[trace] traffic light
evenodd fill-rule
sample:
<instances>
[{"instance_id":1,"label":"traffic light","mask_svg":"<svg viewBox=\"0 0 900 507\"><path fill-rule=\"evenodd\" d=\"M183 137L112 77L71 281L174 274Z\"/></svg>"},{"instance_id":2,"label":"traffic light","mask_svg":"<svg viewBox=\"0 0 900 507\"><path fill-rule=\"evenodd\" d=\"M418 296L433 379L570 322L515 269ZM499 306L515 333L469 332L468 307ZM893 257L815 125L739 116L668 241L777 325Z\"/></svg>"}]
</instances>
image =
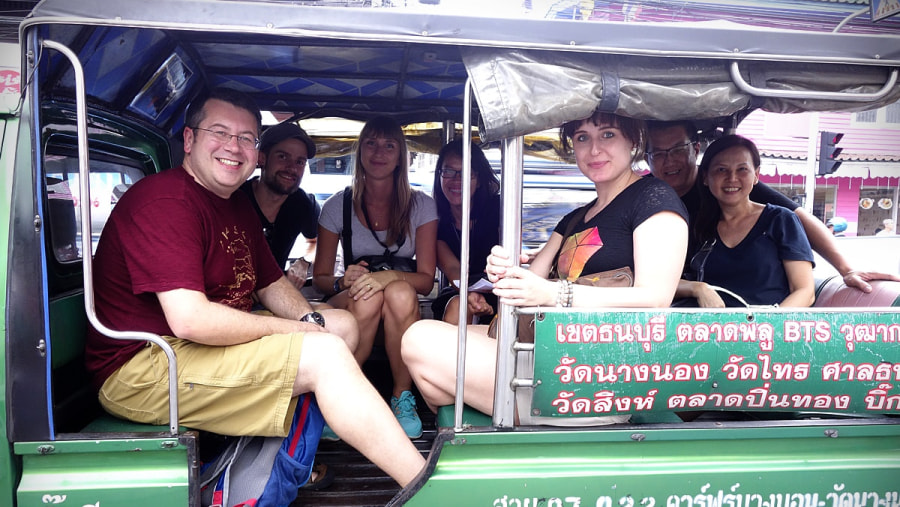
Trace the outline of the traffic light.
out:
<instances>
[{"instance_id":1,"label":"traffic light","mask_svg":"<svg viewBox=\"0 0 900 507\"><path fill-rule=\"evenodd\" d=\"M832 174L838 169L842 162L835 158L844 150L836 146L845 134L841 133L827 132L824 131L820 133L820 147L819 156L818 175Z\"/></svg>"}]
</instances>

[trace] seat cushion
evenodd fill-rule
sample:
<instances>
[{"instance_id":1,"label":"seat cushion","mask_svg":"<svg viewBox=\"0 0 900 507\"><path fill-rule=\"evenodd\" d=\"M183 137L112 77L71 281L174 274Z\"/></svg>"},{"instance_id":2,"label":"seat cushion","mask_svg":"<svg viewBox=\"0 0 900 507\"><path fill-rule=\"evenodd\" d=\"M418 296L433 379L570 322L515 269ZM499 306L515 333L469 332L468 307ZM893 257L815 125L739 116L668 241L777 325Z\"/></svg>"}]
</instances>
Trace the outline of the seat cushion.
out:
<instances>
[{"instance_id":1,"label":"seat cushion","mask_svg":"<svg viewBox=\"0 0 900 507\"><path fill-rule=\"evenodd\" d=\"M827 280L818 291L814 307L900 307L900 282L877 280L870 282L872 290L869 294L860 290L846 286L841 277L836 276Z\"/></svg>"}]
</instances>

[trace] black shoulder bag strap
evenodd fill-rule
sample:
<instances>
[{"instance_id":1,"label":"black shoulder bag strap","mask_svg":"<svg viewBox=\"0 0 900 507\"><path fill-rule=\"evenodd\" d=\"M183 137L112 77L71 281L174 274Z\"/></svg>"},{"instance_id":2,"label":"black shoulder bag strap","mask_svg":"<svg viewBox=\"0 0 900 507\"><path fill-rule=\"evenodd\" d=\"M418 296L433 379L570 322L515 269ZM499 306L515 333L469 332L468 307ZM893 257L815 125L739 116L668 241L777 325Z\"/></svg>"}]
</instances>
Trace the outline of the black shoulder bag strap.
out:
<instances>
[{"instance_id":1,"label":"black shoulder bag strap","mask_svg":"<svg viewBox=\"0 0 900 507\"><path fill-rule=\"evenodd\" d=\"M373 225L368 215L365 200L364 194L361 200L361 206L364 217L366 221L366 226L374 238L385 250L383 256L392 257L402 247L405 242L406 237L401 238L397 244L397 248L392 251L389 246L379 239L373 228Z\"/></svg>"},{"instance_id":2,"label":"black shoulder bag strap","mask_svg":"<svg viewBox=\"0 0 900 507\"><path fill-rule=\"evenodd\" d=\"M352 250L352 227L351 223L352 203L352 191L350 186L347 186L344 191L343 198L343 225L341 237L345 268L353 263Z\"/></svg>"}]
</instances>

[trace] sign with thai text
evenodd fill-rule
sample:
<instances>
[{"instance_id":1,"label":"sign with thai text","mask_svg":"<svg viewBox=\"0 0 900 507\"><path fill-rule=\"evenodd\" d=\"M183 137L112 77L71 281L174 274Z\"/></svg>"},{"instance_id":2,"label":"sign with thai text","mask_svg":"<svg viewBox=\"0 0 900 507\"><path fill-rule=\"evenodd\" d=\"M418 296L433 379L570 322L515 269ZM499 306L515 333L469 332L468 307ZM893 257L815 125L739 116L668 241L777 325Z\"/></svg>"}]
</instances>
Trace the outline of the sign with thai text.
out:
<instances>
[{"instance_id":1,"label":"sign with thai text","mask_svg":"<svg viewBox=\"0 0 900 507\"><path fill-rule=\"evenodd\" d=\"M532 414L555 417L578 417L660 411L713 410L768 411L816 411L873 414L900 413L900 312L792 312L775 310L718 312L642 311L593 312L551 311L536 320L535 355L535 386Z\"/></svg>"}]
</instances>

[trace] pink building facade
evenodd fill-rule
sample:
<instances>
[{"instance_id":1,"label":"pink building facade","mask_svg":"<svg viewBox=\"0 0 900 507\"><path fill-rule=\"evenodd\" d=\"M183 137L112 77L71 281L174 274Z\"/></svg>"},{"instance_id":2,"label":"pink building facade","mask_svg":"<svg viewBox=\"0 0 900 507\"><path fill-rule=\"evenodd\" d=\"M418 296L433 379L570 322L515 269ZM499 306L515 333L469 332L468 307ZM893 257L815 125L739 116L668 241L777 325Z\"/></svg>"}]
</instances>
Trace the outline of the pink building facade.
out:
<instances>
[{"instance_id":1,"label":"pink building facade","mask_svg":"<svg viewBox=\"0 0 900 507\"><path fill-rule=\"evenodd\" d=\"M888 217L898 222L898 187L900 183L900 102L881 109L857 113L808 113L789 115L756 111L740 123L737 133L752 139L758 146L763 157L760 179L801 203L808 201L806 178L816 177L815 190L811 208L814 214L824 221L835 216L843 217L848 223L847 236L866 236L874 234ZM817 158L819 134L822 130L845 134L838 145L843 151L838 158L843 163L832 175L816 176L817 163L807 163L811 141Z\"/></svg>"}]
</instances>

